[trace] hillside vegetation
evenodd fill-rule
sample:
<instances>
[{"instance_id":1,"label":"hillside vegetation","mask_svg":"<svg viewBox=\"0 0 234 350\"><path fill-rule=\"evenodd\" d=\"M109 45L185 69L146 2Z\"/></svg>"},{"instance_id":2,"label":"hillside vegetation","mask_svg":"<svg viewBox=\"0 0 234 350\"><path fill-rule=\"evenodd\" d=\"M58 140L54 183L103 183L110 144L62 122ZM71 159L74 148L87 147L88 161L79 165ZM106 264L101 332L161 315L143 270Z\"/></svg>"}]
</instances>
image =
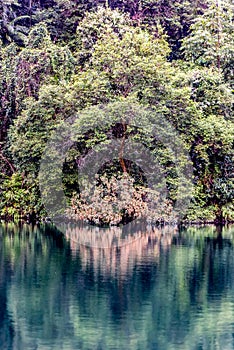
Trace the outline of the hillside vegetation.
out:
<instances>
[{"instance_id":1,"label":"hillside vegetation","mask_svg":"<svg viewBox=\"0 0 234 350\"><path fill-rule=\"evenodd\" d=\"M119 154L119 162L107 162L99 173L102 180L92 198L81 197L77 169L80 157L89 153L93 146L109 143L110 135L126 140L132 135L135 141L142 144L153 155L158 157L166 175L167 197L154 218L166 221L176 200L178 185L178 176L166 148L153 135L148 135L150 124L154 124L153 115L159 115L173 127L188 153L191 161L193 172L191 181L194 185L190 205L180 219L192 221L234 221L233 147L234 139L233 95L234 87L234 7L231 0L168 0L112 0L108 1L48 0L0 0L0 210L0 215L6 219L34 217L40 219L48 215L42 201L39 186L40 161L48 141L55 129L75 115L77 127L86 130L70 148L63 165L63 184L67 202L72 208L73 215L101 224L122 223L147 213L146 202L147 184L142 169ZM101 111L106 105L113 109L113 115L120 112L128 104L152 111L152 116L145 116L140 130L129 127L125 120L120 124L113 118L113 124L101 120ZM131 176L131 200L126 197L122 198L125 206L119 202L117 208L121 215L116 214L112 204L115 199L117 173L119 177ZM100 198L105 199L108 215L98 209Z\"/></svg>"}]
</instances>

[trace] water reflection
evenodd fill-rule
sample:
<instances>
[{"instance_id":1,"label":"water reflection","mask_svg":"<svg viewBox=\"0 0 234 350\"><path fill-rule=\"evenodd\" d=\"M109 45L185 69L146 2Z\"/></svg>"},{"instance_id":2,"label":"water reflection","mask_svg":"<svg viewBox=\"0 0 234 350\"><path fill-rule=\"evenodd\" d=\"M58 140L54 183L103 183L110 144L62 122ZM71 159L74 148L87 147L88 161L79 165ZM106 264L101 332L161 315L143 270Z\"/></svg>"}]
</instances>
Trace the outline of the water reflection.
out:
<instances>
[{"instance_id":1,"label":"water reflection","mask_svg":"<svg viewBox=\"0 0 234 350\"><path fill-rule=\"evenodd\" d=\"M157 228L141 231L140 228L130 235L115 231L110 232L104 239L110 238L106 247L85 245L89 233L80 227L67 227L66 237L62 235L51 226L41 226L35 227L24 225L20 227L13 224L1 224L0 232L0 348L17 350L26 349L67 349L147 349L234 349L234 230L232 226L221 230L214 227L190 228L179 230L175 227Z\"/></svg>"},{"instance_id":2,"label":"water reflection","mask_svg":"<svg viewBox=\"0 0 234 350\"><path fill-rule=\"evenodd\" d=\"M158 259L162 249L166 250L172 243L172 239L176 237L178 233L178 226L173 226L157 227L147 226L143 224L130 224L126 232L125 228L114 227L103 229L97 228L90 226L74 226L68 225L62 229L65 233L65 237L69 240L71 249L74 255L80 256L81 264L84 270L91 266L96 273L100 272L104 275L126 278L126 275L130 275L135 267L143 262L144 264L154 262Z\"/></svg>"},{"instance_id":3,"label":"water reflection","mask_svg":"<svg viewBox=\"0 0 234 350\"><path fill-rule=\"evenodd\" d=\"M0 339L1 349L5 349L7 350L12 348L12 342L14 335L14 331L11 318L8 312L7 307L7 295L6 284L10 281L11 275L11 270L9 262L10 261L4 260L4 245L2 240L2 236L0 234L0 267L1 265L0 272Z\"/></svg>"}]
</instances>

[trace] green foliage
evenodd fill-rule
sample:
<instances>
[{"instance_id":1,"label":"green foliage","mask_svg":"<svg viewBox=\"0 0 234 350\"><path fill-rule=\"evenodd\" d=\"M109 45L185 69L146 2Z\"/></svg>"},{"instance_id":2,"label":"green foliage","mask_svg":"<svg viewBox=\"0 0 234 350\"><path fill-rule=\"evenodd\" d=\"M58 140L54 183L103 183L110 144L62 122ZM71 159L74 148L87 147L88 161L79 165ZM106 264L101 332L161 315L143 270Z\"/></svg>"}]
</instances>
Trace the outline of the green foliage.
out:
<instances>
[{"instance_id":1,"label":"green foliage","mask_svg":"<svg viewBox=\"0 0 234 350\"><path fill-rule=\"evenodd\" d=\"M163 38L156 39L147 32L137 28L133 29L122 35L120 40L115 33L110 32L107 38L98 41L94 48L91 61L94 69L98 71L104 71L115 94L125 97L132 93L137 95L142 99L149 99L149 95L154 96L157 89L159 99L160 89L164 90L163 84L168 76L170 76L170 65L166 62L166 58L169 52L168 46L166 42Z\"/></svg>"},{"instance_id":2,"label":"green foliage","mask_svg":"<svg viewBox=\"0 0 234 350\"><path fill-rule=\"evenodd\" d=\"M53 44L46 27L40 24L34 27L30 32L27 45L19 54L15 62L15 73L17 74L16 87L16 98L22 99L22 97L30 97L32 96L37 97L40 86L45 82L49 83L52 80L67 80L74 68L75 62L71 53L67 47L60 47Z\"/></svg>"},{"instance_id":3,"label":"green foliage","mask_svg":"<svg viewBox=\"0 0 234 350\"><path fill-rule=\"evenodd\" d=\"M40 216L44 214L40 200L38 187L37 180L29 177L26 178L19 173L15 172L11 177L5 177L4 181L0 185L1 198L0 209L0 215L6 218L20 219L21 218L27 218L27 216L34 213L34 215Z\"/></svg>"},{"instance_id":4,"label":"green foliage","mask_svg":"<svg viewBox=\"0 0 234 350\"><path fill-rule=\"evenodd\" d=\"M195 173L197 177L197 181L198 191L196 196L197 202L201 202L203 196L203 207L207 205L212 205L214 214L216 218L222 219L223 215L223 207L227 208L233 204L234 183L233 180L233 160L234 130L234 124L226 120L220 116L210 116L198 122L192 150L192 157L195 167ZM231 219L232 215L228 216L226 210L225 217Z\"/></svg>"},{"instance_id":5,"label":"green foliage","mask_svg":"<svg viewBox=\"0 0 234 350\"><path fill-rule=\"evenodd\" d=\"M216 67L222 72L226 80L230 82L233 86L234 80L233 66L234 64L234 38L233 9L233 5L230 0L226 0L219 3L215 0L211 0L209 8L206 10L202 16L198 16L190 28L191 34L183 40L183 44L182 48L184 51L185 58L190 60L201 66Z\"/></svg>"},{"instance_id":6,"label":"green foliage","mask_svg":"<svg viewBox=\"0 0 234 350\"><path fill-rule=\"evenodd\" d=\"M76 31L77 33L77 40L76 38L77 45L79 58L81 63L85 62L92 54L94 45L96 44L98 40L102 38L106 39L111 32L114 32L119 39L128 31L131 24L130 18L116 10L113 11L107 8L100 7L96 12L87 13L85 17L79 24Z\"/></svg>"},{"instance_id":7,"label":"green foliage","mask_svg":"<svg viewBox=\"0 0 234 350\"><path fill-rule=\"evenodd\" d=\"M120 133L118 124L109 124L100 109L111 102L116 107L111 111L119 116L123 112L122 103L148 107L153 111L151 121L147 116L142 122L142 129L127 129L136 142L143 143L168 171L167 182L172 200L176 198L177 178L168 150L151 137L154 114L159 115L170 123L180 135L184 147L190 154L194 169L194 198L188 217L193 220L200 218L212 220L233 220L233 72L233 7L229 0L222 1L220 7L212 0L207 4L198 0L195 5L181 0L171 1L109 1L104 8L102 1L92 2L60 1L32 2L31 7L23 1L22 9L14 0L0 3L2 14L1 24L0 65L0 170L8 180L0 181L5 196L13 196L6 181L11 181L15 192L20 191L19 178L11 177L17 174L24 174L25 183L36 184L41 158L47 143L54 130L72 116L77 118L76 128L89 127L69 153L64 165L63 181L66 194L70 199L74 191L79 192L76 170L76 158L98 144L108 143L109 132ZM177 60L180 38L184 38L182 47L183 59ZM21 208L13 203L7 206L5 198L3 208L13 208L21 214ZM35 196L35 207L39 202L39 192ZM97 128L94 121L99 121L103 128ZM17 203L23 200L23 193ZM28 203L25 208L32 209ZM134 165L129 165L129 172Z\"/></svg>"},{"instance_id":8,"label":"green foliage","mask_svg":"<svg viewBox=\"0 0 234 350\"><path fill-rule=\"evenodd\" d=\"M59 87L55 85L44 85L40 91L37 102L34 98L29 98L25 100L25 108L18 118L15 121L9 132L10 144L11 144L10 149L20 169L32 172L37 173L40 159L47 141L49 138L51 133L63 118L70 115L71 111L69 108L71 103L72 108L73 106L73 102L66 98L66 85Z\"/></svg>"},{"instance_id":9,"label":"green foliage","mask_svg":"<svg viewBox=\"0 0 234 350\"><path fill-rule=\"evenodd\" d=\"M109 0L109 6L113 9L118 8L129 14L135 25L148 28L151 32L155 33L155 27L159 24L163 27L167 35L170 46L172 50L170 58L175 59L179 57L180 53L179 49L181 44L181 39L187 36L191 23L197 15L202 14L207 6L207 1L201 0L194 1L176 0L136 0L132 1L124 0Z\"/></svg>"},{"instance_id":10,"label":"green foliage","mask_svg":"<svg viewBox=\"0 0 234 350\"><path fill-rule=\"evenodd\" d=\"M201 111L203 116L208 116L212 114L223 116L228 120L233 120L233 104L234 100L232 91L229 85L218 71L212 68L192 67L187 72L188 84L192 87L191 96L192 100L196 102L197 105Z\"/></svg>"}]
</instances>

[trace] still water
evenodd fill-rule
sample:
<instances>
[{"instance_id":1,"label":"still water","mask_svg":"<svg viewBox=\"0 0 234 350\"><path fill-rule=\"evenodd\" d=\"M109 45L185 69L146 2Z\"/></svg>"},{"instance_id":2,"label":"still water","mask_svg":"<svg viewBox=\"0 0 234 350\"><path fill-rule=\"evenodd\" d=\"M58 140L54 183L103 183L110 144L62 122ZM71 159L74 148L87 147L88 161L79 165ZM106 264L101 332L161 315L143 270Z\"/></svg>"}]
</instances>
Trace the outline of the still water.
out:
<instances>
[{"instance_id":1,"label":"still water","mask_svg":"<svg viewBox=\"0 0 234 350\"><path fill-rule=\"evenodd\" d=\"M8 224L0 223L0 350L31 350L77 350L81 349L98 350L157 350L234 349L234 227L218 228L213 226L184 228L180 230L176 227L137 229L134 234L122 233L116 229L111 229L101 236L85 227L67 228L63 236L51 226L37 226Z\"/></svg>"}]
</instances>

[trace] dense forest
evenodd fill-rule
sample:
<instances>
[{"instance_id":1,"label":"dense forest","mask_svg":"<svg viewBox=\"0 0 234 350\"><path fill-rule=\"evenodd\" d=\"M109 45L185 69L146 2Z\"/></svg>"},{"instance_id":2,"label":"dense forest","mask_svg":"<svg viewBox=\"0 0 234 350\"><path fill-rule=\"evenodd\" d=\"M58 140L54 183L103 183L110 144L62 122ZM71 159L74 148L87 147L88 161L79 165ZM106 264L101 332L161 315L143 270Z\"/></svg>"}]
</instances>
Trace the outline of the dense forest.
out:
<instances>
[{"instance_id":1,"label":"dense forest","mask_svg":"<svg viewBox=\"0 0 234 350\"><path fill-rule=\"evenodd\" d=\"M191 180L193 184L190 203L179 219L191 221L234 222L234 178L233 155L234 133L233 100L234 82L234 6L231 0L94 0L90 1L76 0L0 0L0 216L8 219L34 217L38 219L48 216L41 195L39 183L40 162L48 141L55 130L74 116L78 116L74 125L79 136L68 150L63 166L62 180L67 201L71 208L72 215L102 224L127 222L139 216L144 216L148 209L147 204L147 183L142 169L120 153L118 161L104 161L97 180L97 187L91 198L80 192L77 167L83 155L87 155L94 146L108 144L113 134L117 140L122 140L121 147L130 136L159 160L160 166L164 168L167 193L156 213L152 210L155 219L167 221L178 197L178 176L173 159L167 149L151 131L149 124L155 124L158 115L170 124L179 136L184 148L188 153L193 171ZM123 118L121 124L116 116L109 120L107 114L115 115L129 112L127 105L139 111L142 107L141 117L134 128ZM131 191L119 201L114 208L116 186L127 178L131 178ZM100 198L104 200L106 206L100 205ZM143 112L151 110L150 116Z\"/></svg>"}]
</instances>

